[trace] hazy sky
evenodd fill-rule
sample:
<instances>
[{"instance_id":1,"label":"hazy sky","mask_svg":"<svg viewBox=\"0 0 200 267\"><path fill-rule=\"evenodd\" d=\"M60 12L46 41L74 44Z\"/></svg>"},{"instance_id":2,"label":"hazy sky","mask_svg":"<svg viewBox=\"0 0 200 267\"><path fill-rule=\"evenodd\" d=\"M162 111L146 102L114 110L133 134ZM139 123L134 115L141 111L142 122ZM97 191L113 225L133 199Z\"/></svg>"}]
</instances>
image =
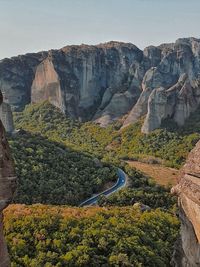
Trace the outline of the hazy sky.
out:
<instances>
[{"instance_id":1,"label":"hazy sky","mask_svg":"<svg viewBox=\"0 0 200 267\"><path fill-rule=\"evenodd\" d=\"M0 0L0 58L8 57L29 52L33 52L53 48L60 48L68 44L79 44L84 43L91 44L95 44L112 40L131 42L142 48L151 44L156 45L165 42L173 42L178 38L192 36L200 38L200 0Z\"/></svg>"}]
</instances>

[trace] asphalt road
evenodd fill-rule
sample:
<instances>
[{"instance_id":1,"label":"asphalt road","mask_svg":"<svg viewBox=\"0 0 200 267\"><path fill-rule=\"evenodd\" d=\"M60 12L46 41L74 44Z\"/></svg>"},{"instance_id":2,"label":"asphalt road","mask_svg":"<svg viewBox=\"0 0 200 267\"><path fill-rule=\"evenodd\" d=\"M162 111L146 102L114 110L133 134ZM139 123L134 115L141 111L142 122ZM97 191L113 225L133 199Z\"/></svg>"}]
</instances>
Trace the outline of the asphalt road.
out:
<instances>
[{"instance_id":1,"label":"asphalt road","mask_svg":"<svg viewBox=\"0 0 200 267\"><path fill-rule=\"evenodd\" d=\"M98 200L99 196L104 195L104 196L108 196L113 193L125 186L127 181L127 175L122 171L124 170L118 169L117 173L118 175L118 179L116 184L110 188L90 198L86 200L79 205L81 207L86 206L90 206L96 204Z\"/></svg>"}]
</instances>

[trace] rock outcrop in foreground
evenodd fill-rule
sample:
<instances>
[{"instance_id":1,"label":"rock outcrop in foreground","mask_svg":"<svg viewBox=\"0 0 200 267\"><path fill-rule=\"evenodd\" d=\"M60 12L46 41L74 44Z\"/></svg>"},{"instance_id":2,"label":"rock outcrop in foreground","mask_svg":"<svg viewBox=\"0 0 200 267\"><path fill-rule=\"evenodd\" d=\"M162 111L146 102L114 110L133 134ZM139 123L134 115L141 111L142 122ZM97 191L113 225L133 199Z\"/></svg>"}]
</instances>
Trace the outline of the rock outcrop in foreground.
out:
<instances>
[{"instance_id":1,"label":"rock outcrop in foreground","mask_svg":"<svg viewBox=\"0 0 200 267\"><path fill-rule=\"evenodd\" d=\"M5 241L3 235L3 216L2 212L8 205L12 200L13 194L15 190L16 186L16 178L15 174L13 161L10 152L8 143L6 139L4 126L3 125L1 121L0 122L0 267L9 267L10 263L6 246ZM2 104L3 100L3 98L1 92L0 93L0 105Z\"/></svg>"},{"instance_id":2,"label":"rock outcrop in foreground","mask_svg":"<svg viewBox=\"0 0 200 267\"><path fill-rule=\"evenodd\" d=\"M179 200L179 205L180 211L179 211L181 222L181 231L180 238L177 242L173 260L174 266L179 267L200 267L200 142L198 142L196 146L189 155L188 159L181 172L178 185L173 188L171 192L178 194Z\"/></svg>"},{"instance_id":3,"label":"rock outcrop in foreground","mask_svg":"<svg viewBox=\"0 0 200 267\"><path fill-rule=\"evenodd\" d=\"M146 117L142 130L145 134L159 127L163 119L170 117L180 125L184 125L185 119L200 105L200 39L190 38L182 38L171 44L163 44L157 47L149 46L142 51L134 45L129 43L111 42L94 46L85 45L75 46L67 46L59 50L53 50L5 59L0 61L0 89L5 93L9 103L14 110L22 110L27 103L47 100L58 107L69 117L83 121L93 120L104 126L126 115L123 127L135 122L142 117Z\"/></svg>"}]
</instances>

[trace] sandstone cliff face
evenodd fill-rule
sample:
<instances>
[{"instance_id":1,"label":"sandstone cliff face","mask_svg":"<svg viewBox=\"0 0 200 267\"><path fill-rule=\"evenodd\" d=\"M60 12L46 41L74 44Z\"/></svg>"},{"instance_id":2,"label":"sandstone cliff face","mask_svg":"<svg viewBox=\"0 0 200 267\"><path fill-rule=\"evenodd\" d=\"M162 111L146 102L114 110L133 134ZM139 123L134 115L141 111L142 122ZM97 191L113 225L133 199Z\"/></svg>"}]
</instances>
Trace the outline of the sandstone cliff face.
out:
<instances>
[{"instance_id":1,"label":"sandstone cliff face","mask_svg":"<svg viewBox=\"0 0 200 267\"><path fill-rule=\"evenodd\" d=\"M14 57L11 59L5 59L0 61L0 89L8 100L9 104L11 104L13 109L18 110L22 109L26 105L24 104L30 103L31 97L31 87L35 74L36 68L40 63L45 58L47 53L45 52L43 53L29 54L22 56Z\"/></svg>"},{"instance_id":2,"label":"sandstone cliff face","mask_svg":"<svg viewBox=\"0 0 200 267\"><path fill-rule=\"evenodd\" d=\"M12 200L12 198L14 191L16 187L16 178L14 170L14 167L7 140L6 141L5 131L3 125L0 120L0 267L9 267L10 265L9 259L5 242L3 235L3 217L2 212ZM0 100L1 98L0 104L2 104L2 95L0 95Z\"/></svg>"},{"instance_id":3,"label":"sandstone cliff face","mask_svg":"<svg viewBox=\"0 0 200 267\"><path fill-rule=\"evenodd\" d=\"M39 64L36 69L35 77L32 84L31 91L31 99L33 103L46 100L47 98L53 104L58 107L62 109L63 109L63 107L62 102L63 98L61 94L61 87L59 78L57 73L54 68L53 62L48 58L47 58Z\"/></svg>"},{"instance_id":4,"label":"sandstone cliff face","mask_svg":"<svg viewBox=\"0 0 200 267\"><path fill-rule=\"evenodd\" d=\"M145 48L143 52L131 43L111 42L94 46L83 45L79 46L68 46L61 49L26 55L0 61L0 88L6 94L13 109L17 110L22 109L27 103L48 100L72 118L82 121L93 120L104 126L128 113L123 127L133 123L145 115L146 119L142 131L146 133L160 126L161 120L169 116L180 125L184 124L185 119L196 109L200 102L200 40L193 38L178 39L174 44L164 44L157 47L152 46Z\"/></svg>"},{"instance_id":5,"label":"sandstone cliff face","mask_svg":"<svg viewBox=\"0 0 200 267\"><path fill-rule=\"evenodd\" d=\"M27 103L48 100L53 104L57 106L70 117L83 121L101 119L101 123L106 125L108 123L127 113L136 102L140 94L140 85L138 81L134 81L130 72L130 67L133 63L139 65L144 54L135 45L115 42L111 42L102 45L94 46L80 45L82 46L69 46L59 50L53 50L36 54L30 54L10 59L5 59L0 62L0 88L4 92L14 110L22 110Z\"/></svg>"},{"instance_id":6,"label":"sandstone cliff face","mask_svg":"<svg viewBox=\"0 0 200 267\"><path fill-rule=\"evenodd\" d=\"M187 38L185 39L178 39L175 44L166 45L168 44L160 45L161 53L160 61L157 61L157 65L149 69L145 74L142 83L143 92L124 123L124 127L136 121L142 116L146 115L145 121L142 130L144 133L148 133L153 130L160 127L162 119L169 117L173 119L179 125L183 125L185 121L194 110L199 106L200 102L200 40L192 38Z\"/></svg>"},{"instance_id":7,"label":"sandstone cliff face","mask_svg":"<svg viewBox=\"0 0 200 267\"><path fill-rule=\"evenodd\" d=\"M177 241L176 248L173 259L174 266L179 267L200 267L200 142L198 142L196 146L189 155L188 159L181 172L178 185L173 188L171 192L178 194L179 198L179 202L181 225L181 233L180 240Z\"/></svg>"},{"instance_id":8,"label":"sandstone cliff face","mask_svg":"<svg viewBox=\"0 0 200 267\"><path fill-rule=\"evenodd\" d=\"M36 74L31 87L31 96L32 102L36 102L40 99L47 99L52 103L56 105L70 117L83 121L101 118L100 123L105 124L127 113L139 96L139 86L135 89L131 82L131 78L129 72L130 65L134 62L139 62L142 55L141 51L132 44L125 44L112 42L104 45L94 46L74 46L66 47L58 51L50 51L47 58L36 68Z\"/></svg>"}]
</instances>

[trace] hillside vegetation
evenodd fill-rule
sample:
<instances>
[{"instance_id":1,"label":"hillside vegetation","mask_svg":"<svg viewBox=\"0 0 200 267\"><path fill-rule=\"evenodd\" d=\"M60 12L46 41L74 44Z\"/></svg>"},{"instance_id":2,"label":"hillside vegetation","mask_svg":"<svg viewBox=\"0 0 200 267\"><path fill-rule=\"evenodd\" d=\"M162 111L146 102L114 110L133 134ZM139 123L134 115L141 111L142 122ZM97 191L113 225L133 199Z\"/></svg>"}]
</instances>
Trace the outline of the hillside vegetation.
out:
<instances>
[{"instance_id":1,"label":"hillside vegetation","mask_svg":"<svg viewBox=\"0 0 200 267\"><path fill-rule=\"evenodd\" d=\"M15 162L16 170L18 178L18 184L17 193L14 200L18 203L23 203L30 204L35 203L58 204L64 204L77 205L86 198L90 196L94 193L100 191L107 182L116 182L117 178L116 168L108 164L103 164L89 156L79 152L67 148L63 145L49 140L39 135L24 132L11 136L9 142Z\"/></svg>"},{"instance_id":2,"label":"hillside vegetation","mask_svg":"<svg viewBox=\"0 0 200 267\"><path fill-rule=\"evenodd\" d=\"M200 138L200 125L199 110L192 114L190 118L186 122L185 127L179 127L170 121L168 120L163 123L162 129L158 129L147 135L141 133L142 120L119 131L119 123L114 124L106 128L103 128L91 122L85 123L80 123L67 118L56 108L47 102L43 102L41 103L27 106L23 112L15 114L15 124L17 128L21 128L34 133L39 133L49 139L63 144L78 151L91 154L109 162L119 163L119 159L147 160L152 157L167 166L179 168L184 162L189 152Z\"/></svg>"},{"instance_id":3,"label":"hillside vegetation","mask_svg":"<svg viewBox=\"0 0 200 267\"><path fill-rule=\"evenodd\" d=\"M175 214L175 208L176 198L170 195L169 189L157 185L148 177L120 160L135 157L139 159L154 157L162 159L164 164L169 164L179 167L184 161L187 154L198 138L198 133L186 133L173 132L169 129L163 129L155 131L149 135L141 134L140 129L141 121L121 131L119 122L106 128L101 128L92 122L84 123L73 121L67 118L56 108L46 102L37 104L27 106L23 112L16 113L14 118L16 127L21 130L10 138L10 143L16 165L17 174L19 178L18 191L15 198L15 203L22 203L31 204L35 203L63 205L63 206L54 206L37 204L28 206L19 204L10 206L5 213L5 232L13 267L73 267L102 266L169 267L174 243L178 235L179 223ZM101 197L98 204L105 207L82 208L72 208L64 205L77 205L84 199L101 190L108 183L116 181L116 167L122 167L129 177L129 187L121 190L108 197ZM132 204L139 202L150 206L151 210L142 212ZM175 145L182 147L181 152L176 151Z\"/></svg>"},{"instance_id":4,"label":"hillside vegetation","mask_svg":"<svg viewBox=\"0 0 200 267\"><path fill-rule=\"evenodd\" d=\"M200 132L194 126L193 131L189 132L185 131L187 128L187 121L185 127L181 128L176 127L176 130L167 129L167 128L158 129L148 134L142 134L141 131L142 121L138 122L129 126L121 131L118 138L114 140L113 147L119 157L125 159L143 160L149 157L153 157L168 166L173 167L179 168L183 164L186 159L189 152L200 138Z\"/></svg>"},{"instance_id":5,"label":"hillside vegetation","mask_svg":"<svg viewBox=\"0 0 200 267\"><path fill-rule=\"evenodd\" d=\"M105 129L93 123L81 123L68 118L57 108L53 106L46 101L38 104L27 105L24 111L19 113L14 114L15 125L17 129L21 128L27 131L40 134L46 137L50 140L62 143L68 147L78 151L82 151L96 156L100 157L104 154L106 146L111 143L112 140L115 135L115 131L113 131L113 127L111 126Z\"/></svg>"},{"instance_id":6,"label":"hillside vegetation","mask_svg":"<svg viewBox=\"0 0 200 267\"><path fill-rule=\"evenodd\" d=\"M154 210L142 213L137 209L130 207L119 208L114 206L112 209L104 208L90 208L84 209L42 205L24 206L26 205L13 205L8 208L5 213L5 232L13 267L79 267L117 266L154 267L168 267L173 249L173 245L176 239L179 226L178 221L174 215L158 210Z\"/></svg>"}]
</instances>

